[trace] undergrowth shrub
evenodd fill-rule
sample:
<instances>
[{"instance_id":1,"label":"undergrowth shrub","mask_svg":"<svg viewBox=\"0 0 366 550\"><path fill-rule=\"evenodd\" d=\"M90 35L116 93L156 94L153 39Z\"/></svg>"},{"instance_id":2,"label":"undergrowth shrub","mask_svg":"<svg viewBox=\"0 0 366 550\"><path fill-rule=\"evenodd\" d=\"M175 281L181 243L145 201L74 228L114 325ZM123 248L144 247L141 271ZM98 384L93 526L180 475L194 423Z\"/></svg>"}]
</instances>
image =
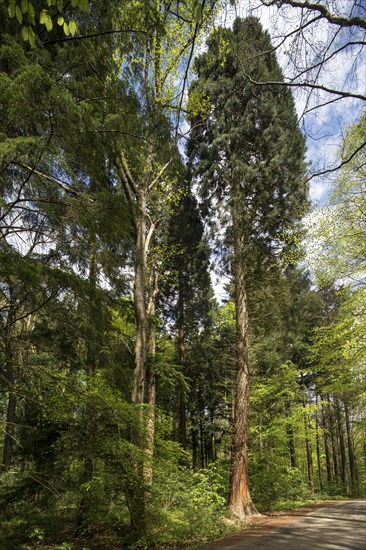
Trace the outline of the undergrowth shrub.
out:
<instances>
[{"instance_id":1,"label":"undergrowth shrub","mask_svg":"<svg viewBox=\"0 0 366 550\"><path fill-rule=\"evenodd\" d=\"M159 548L165 545L174 545L178 542L187 544L196 540L203 540L220 536L226 528L223 522L226 506L225 489L222 477L213 464L206 469L195 472L185 467L172 463L160 461L156 466L155 475L155 483L149 511L151 543Z\"/></svg>"}]
</instances>

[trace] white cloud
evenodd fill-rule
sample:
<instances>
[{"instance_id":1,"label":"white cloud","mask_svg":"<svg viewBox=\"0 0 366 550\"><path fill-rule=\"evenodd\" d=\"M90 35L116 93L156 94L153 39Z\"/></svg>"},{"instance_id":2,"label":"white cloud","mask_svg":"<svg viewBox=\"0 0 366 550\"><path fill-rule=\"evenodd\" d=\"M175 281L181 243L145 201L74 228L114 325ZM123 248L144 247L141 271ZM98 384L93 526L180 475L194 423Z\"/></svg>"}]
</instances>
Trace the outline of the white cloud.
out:
<instances>
[{"instance_id":1,"label":"white cloud","mask_svg":"<svg viewBox=\"0 0 366 550\"><path fill-rule=\"evenodd\" d=\"M329 190L329 186L328 184L323 182L318 181L313 183L312 183L310 187L310 198L313 203L320 203L324 202L325 199Z\"/></svg>"}]
</instances>

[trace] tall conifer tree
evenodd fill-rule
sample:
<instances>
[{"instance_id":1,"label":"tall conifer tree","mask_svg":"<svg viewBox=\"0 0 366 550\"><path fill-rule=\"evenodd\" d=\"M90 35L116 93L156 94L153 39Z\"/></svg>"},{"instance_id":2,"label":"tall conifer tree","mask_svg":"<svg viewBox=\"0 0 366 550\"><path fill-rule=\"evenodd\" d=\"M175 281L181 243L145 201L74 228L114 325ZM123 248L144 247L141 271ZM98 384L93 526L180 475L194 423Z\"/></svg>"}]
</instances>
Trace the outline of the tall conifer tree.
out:
<instances>
[{"instance_id":1,"label":"tall conifer tree","mask_svg":"<svg viewBox=\"0 0 366 550\"><path fill-rule=\"evenodd\" d=\"M236 311L236 390L231 464L230 511L242 519L256 512L250 496L248 474L249 337L247 291L253 258L261 257L264 269L267 257L273 257L275 250L283 244L283 236L303 211L307 195L304 158L305 150L304 140L299 130L292 95L286 88L269 85L257 86L252 81L282 81L282 73L272 49L269 34L264 32L257 18L250 17L244 20L236 19L232 30L219 28L211 36L208 42L208 50L197 59L196 66L198 78L191 87L190 100L192 135L189 146L191 165L200 179L201 193L207 203L207 212L218 212L217 205L223 210L219 220L227 219L226 232L229 245L231 273L233 280Z\"/></svg>"}]
</instances>

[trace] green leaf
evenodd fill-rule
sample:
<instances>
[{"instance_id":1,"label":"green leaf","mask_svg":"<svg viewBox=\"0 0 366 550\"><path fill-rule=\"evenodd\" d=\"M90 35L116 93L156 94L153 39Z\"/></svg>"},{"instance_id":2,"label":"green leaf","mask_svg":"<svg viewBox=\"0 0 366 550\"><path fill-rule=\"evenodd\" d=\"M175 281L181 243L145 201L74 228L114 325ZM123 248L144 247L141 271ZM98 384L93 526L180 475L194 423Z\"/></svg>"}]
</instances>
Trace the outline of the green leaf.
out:
<instances>
[{"instance_id":1,"label":"green leaf","mask_svg":"<svg viewBox=\"0 0 366 550\"><path fill-rule=\"evenodd\" d=\"M22 27L21 33L22 35L22 37L24 41L28 41L29 37L29 31L28 27Z\"/></svg>"},{"instance_id":2,"label":"green leaf","mask_svg":"<svg viewBox=\"0 0 366 550\"><path fill-rule=\"evenodd\" d=\"M69 30L72 37L74 37L76 32L77 32L77 26L75 21L73 20L72 19L69 23Z\"/></svg>"},{"instance_id":3,"label":"green leaf","mask_svg":"<svg viewBox=\"0 0 366 550\"><path fill-rule=\"evenodd\" d=\"M21 10L23 14L27 13L28 11L28 0L22 0L21 3Z\"/></svg>"},{"instance_id":4,"label":"green leaf","mask_svg":"<svg viewBox=\"0 0 366 550\"><path fill-rule=\"evenodd\" d=\"M35 46L35 34L32 28L30 26L28 29L28 39L31 47L34 48Z\"/></svg>"},{"instance_id":5,"label":"green leaf","mask_svg":"<svg viewBox=\"0 0 366 550\"><path fill-rule=\"evenodd\" d=\"M45 23L47 16L48 15L46 10L44 9L43 9L40 14L39 19L40 24L45 24Z\"/></svg>"},{"instance_id":6,"label":"green leaf","mask_svg":"<svg viewBox=\"0 0 366 550\"><path fill-rule=\"evenodd\" d=\"M62 11L63 7L63 0L57 0L57 8L59 11L60 12Z\"/></svg>"},{"instance_id":7,"label":"green leaf","mask_svg":"<svg viewBox=\"0 0 366 550\"><path fill-rule=\"evenodd\" d=\"M68 35L70 34L68 24L65 22L64 21L63 28L64 33L66 36L70 36Z\"/></svg>"},{"instance_id":8,"label":"green leaf","mask_svg":"<svg viewBox=\"0 0 366 550\"><path fill-rule=\"evenodd\" d=\"M15 0L11 0L8 7L8 12L10 17L14 17L16 12L16 7Z\"/></svg>"},{"instance_id":9,"label":"green leaf","mask_svg":"<svg viewBox=\"0 0 366 550\"><path fill-rule=\"evenodd\" d=\"M51 18L50 15L47 14L45 22L45 25L48 32L52 30L53 26L53 23Z\"/></svg>"},{"instance_id":10,"label":"green leaf","mask_svg":"<svg viewBox=\"0 0 366 550\"><path fill-rule=\"evenodd\" d=\"M60 26L62 26L64 23L65 22L64 18L65 17L59 16L57 20L57 24Z\"/></svg>"},{"instance_id":11,"label":"green leaf","mask_svg":"<svg viewBox=\"0 0 366 550\"><path fill-rule=\"evenodd\" d=\"M34 27L36 23L35 16L35 10L33 4L29 2L28 7L28 19L30 23L31 23Z\"/></svg>"},{"instance_id":12,"label":"green leaf","mask_svg":"<svg viewBox=\"0 0 366 550\"><path fill-rule=\"evenodd\" d=\"M15 13L17 19L20 24L23 22L23 15L20 8L18 7L20 6L16 6Z\"/></svg>"}]
</instances>

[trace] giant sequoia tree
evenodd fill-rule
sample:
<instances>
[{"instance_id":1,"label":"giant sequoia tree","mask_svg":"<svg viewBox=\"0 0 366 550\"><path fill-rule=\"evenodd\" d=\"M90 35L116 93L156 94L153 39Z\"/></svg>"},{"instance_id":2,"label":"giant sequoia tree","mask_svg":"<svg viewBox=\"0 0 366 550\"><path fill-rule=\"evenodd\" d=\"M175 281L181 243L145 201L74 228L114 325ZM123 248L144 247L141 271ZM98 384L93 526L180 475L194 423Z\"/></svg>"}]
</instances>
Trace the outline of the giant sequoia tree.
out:
<instances>
[{"instance_id":1,"label":"giant sequoia tree","mask_svg":"<svg viewBox=\"0 0 366 550\"><path fill-rule=\"evenodd\" d=\"M219 28L211 36L208 42L208 51L202 54L196 61L197 79L190 89L190 102L192 130L189 151L192 167L199 178L202 197L212 200L206 210L213 212L212 205L222 208L222 218L227 220L226 242L229 252L236 310L236 364L237 376L231 465L230 510L241 518L256 512L249 491L247 458L248 444L249 357L247 290L252 264L259 259L265 269L266 259L273 257L283 244L285 235L305 208L307 191L304 179L304 140L298 128L293 100L290 92L279 86L254 87L247 75L249 70L255 80L281 81L281 70L271 49L270 37L262 28L258 20L251 17L244 20L236 19L232 30Z\"/></svg>"}]
</instances>

